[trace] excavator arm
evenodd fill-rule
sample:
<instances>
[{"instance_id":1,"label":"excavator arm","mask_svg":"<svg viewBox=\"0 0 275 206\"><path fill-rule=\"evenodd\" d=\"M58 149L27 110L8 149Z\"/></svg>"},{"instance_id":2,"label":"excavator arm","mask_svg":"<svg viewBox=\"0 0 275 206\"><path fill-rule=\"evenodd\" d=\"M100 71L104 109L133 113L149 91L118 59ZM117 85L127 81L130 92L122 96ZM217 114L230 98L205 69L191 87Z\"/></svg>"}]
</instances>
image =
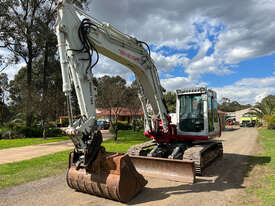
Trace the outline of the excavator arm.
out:
<instances>
[{"instance_id":1,"label":"excavator arm","mask_svg":"<svg viewBox=\"0 0 275 206\"><path fill-rule=\"evenodd\" d=\"M157 134L168 132L168 123L169 125L167 110L164 104L163 99L162 87L161 87L157 70L150 55L150 48L146 43L122 33L107 23L103 23L91 17L78 8L73 6L68 0L64 0L57 5L58 11L58 17L56 23L56 32L58 40L58 49L60 56L63 84L63 91L67 99L70 126L67 131L75 145L76 150L85 154L81 157L83 165L88 165L93 158L102 141L101 133L96 130L96 111L95 107L96 89L92 81L93 77L92 69L98 60L98 53L124 65L133 71L139 84L139 97L144 111L145 125L145 132ZM72 82L75 89L81 114L81 118L73 123L71 101ZM96 53L96 60L92 62L93 53ZM143 47L146 46L147 50Z\"/></svg>"}]
</instances>

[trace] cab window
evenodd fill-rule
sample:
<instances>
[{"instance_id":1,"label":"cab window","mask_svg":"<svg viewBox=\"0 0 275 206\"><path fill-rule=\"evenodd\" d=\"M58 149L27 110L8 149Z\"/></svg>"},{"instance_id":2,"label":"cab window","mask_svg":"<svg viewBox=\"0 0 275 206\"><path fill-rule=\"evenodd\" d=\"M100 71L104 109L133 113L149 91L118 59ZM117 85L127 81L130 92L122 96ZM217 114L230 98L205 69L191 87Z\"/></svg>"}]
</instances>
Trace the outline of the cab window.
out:
<instances>
[{"instance_id":1,"label":"cab window","mask_svg":"<svg viewBox=\"0 0 275 206\"><path fill-rule=\"evenodd\" d=\"M203 111L203 102L201 96L202 95L183 95L179 97L180 105L180 109L179 120L180 118L179 126L181 131L190 132L199 132L203 130L204 130L204 121L203 116L204 118Z\"/></svg>"}]
</instances>

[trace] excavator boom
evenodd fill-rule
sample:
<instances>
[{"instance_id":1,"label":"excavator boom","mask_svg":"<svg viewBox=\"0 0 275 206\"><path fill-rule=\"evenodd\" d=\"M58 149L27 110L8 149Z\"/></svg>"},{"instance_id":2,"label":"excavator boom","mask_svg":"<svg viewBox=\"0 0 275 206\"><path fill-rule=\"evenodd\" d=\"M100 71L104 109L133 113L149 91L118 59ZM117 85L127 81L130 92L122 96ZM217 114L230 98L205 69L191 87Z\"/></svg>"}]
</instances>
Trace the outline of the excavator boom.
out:
<instances>
[{"instance_id":1,"label":"excavator boom","mask_svg":"<svg viewBox=\"0 0 275 206\"><path fill-rule=\"evenodd\" d=\"M123 33L107 23L103 23L87 14L75 6L68 0L62 0L57 7L57 13L56 30L63 82L63 91L67 99L69 119L70 124L67 132L70 136L75 146L74 152L70 154L67 181L69 186L77 190L125 202L132 198L146 185L147 181L138 172L150 176L191 183L195 182L195 172L201 173L201 169L214 159L222 154L222 145L218 142L207 140L220 135L219 119L217 113L216 92L205 88L199 88L184 90L177 90L177 107L176 122L172 123L163 99L163 92L156 67L150 55L150 47L144 42ZM101 147L102 139L101 132L96 129L96 111L95 107L96 97L96 88L93 82L93 67L98 63L99 53L129 68L134 73L139 86L139 97L144 113L144 135L153 139L153 141L129 148L128 155L108 153ZM73 121L72 114L71 99L72 83L74 86L81 115L80 119Z\"/></svg>"}]
</instances>

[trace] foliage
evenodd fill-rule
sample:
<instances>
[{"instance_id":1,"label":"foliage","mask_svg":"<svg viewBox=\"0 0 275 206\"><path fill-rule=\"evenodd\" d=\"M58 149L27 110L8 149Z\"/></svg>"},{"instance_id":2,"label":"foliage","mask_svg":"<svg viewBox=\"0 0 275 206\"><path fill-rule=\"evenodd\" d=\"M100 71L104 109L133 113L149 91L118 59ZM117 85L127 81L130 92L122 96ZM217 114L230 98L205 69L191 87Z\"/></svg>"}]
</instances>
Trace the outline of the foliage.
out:
<instances>
[{"instance_id":1,"label":"foliage","mask_svg":"<svg viewBox=\"0 0 275 206\"><path fill-rule=\"evenodd\" d=\"M223 99L222 97L221 104L218 105L218 109L224 112L234 112L240 110L246 109L251 107L251 105L250 104L242 105L236 101L232 101L228 98L224 97Z\"/></svg>"},{"instance_id":2,"label":"foliage","mask_svg":"<svg viewBox=\"0 0 275 206\"><path fill-rule=\"evenodd\" d=\"M109 119L111 123L113 129L115 133L114 137L114 141L118 140L117 139L117 135L119 128L117 123L119 114L122 110L127 104L127 97L126 80L118 76L112 77L107 76L103 76L97 80L98 88L97 106L106 109L111 112L110 113L110 117L112 114L114 116L114 120L113 122L111 117Z\"/></svg>"},{"instance_id":3,"label":"foliage","mask_svg":"<svg viewBox=\"0 0 275 206\"><path fill-rule=\"evenodd\" d=\"M267 121L267 128L270 129L275 129L275 114L269 116L265 116L265 118Z\"/></svg>"},{"instance_id":4,"label":"foliage","mask_svg":"<svg viewBox=\"0 0 275 206\"><path fill-rule=\"evenodd\" d=\"M261 120L265 120L267 122L268 128L272 129L275 128L274 118L275 114L275 95L270 95L266 97L259 103L256 103L256 104L251 110L250 114L257 116L257 118Z\"/></svg>"},{"instance_id":5,"label":"foliage","mask_svg":"<svg viewBox=\"0 0 275 206\"><path fill-rule=\"evenodd\" d=\"M18 123L15 121L11 121L7 123L0 129L0 134L1 138L6 139L18 138L33 137L42 137L43 135L43 129L42 127L38 125L34 125L31 127L27 127L23 124L22 123ZM60 136L64 135L63 131L59 129L54 127L50 127L49 129L48 127L47 137L53 137Z\"/></svg>"},{"instance_id":6,"label":"foliage","mask_svg":"<svg viewBox=\"0 0 275 206\"><path fill-rule=\"evenodd\" d=\"M176 111L176 93L174 92L168 91L170 92L165 93L164 96L164 100L165 102L169 113L175 113Z\"/></svg>"},{"instance_id":7,"label":"foliage","mask_svg":"<svg viewBox=\"0 0 275 206\"><path fill-rule=\"evenodd\" d=\"M0 125L3 125L3 123L9 120L10 114L10 109L9 109L7 104L6 104L8 88L8 79L7 74L3 73L0 73Z\"/></svg>"},{"instance_id":8,"label":"foliage","mask_svg":"<svg viewBox=\"0 0 275 206\"><path fill-rule=\"evenodd\" d=\"M26 125L30 128L32 121L33 113L39 112L42 121L42 125L46 124L48 120L48 112L56 108L54 103L63 98L64 103L64 95L50 94L53 91L59 90L61 92L59 84L62 83L61 78L59 64L56 60L56 48L57 40L54 31L55 16L56 11L55 9L57 0L40 1L34 0L24 1L10 0L0 1L1 16L0 21L0 47L5 48L10 51L10 55L0 58L1 62L10 63L11 62L15 64L22 60L27 65L22 72L20 81L21 85L18 85L18 79L10 83L10 89L12 100L12 104L15 108L26 113ZM73 3L82 7L83 3L87 3L87 0L74 0ZM52 81L53 79L58 81ZM64 105L60 105L64 108Z\"/></svg>"},{"instance_id":9,"label":"foliage","mask_svg":"<svg viewBox=\"0 0 275 206\"><path fill-rule=\"evenodd\" d=\"M132 82L131 86L126 88L126 95L127 100L126 109L127 107L130 112L131 116L131 118L133 126L135 126L136 123L139 118L138 117L141 112L142 109L140 100L138 96L139 86L136 80Z\"/></svg>"},{"instance_id":10,"label":"foliage","mask_svg":"<svg viewBox=\"0 0 275 206\"><path fill-rule=\"evenodd\" d=\"M114 122L112 125L111 130L110 128L111 132L114 132L114 128L117 128L119 130L131 130L132 128L132 127L128 122L118 121L119 122Z\"/></svg>"}]
</instances>

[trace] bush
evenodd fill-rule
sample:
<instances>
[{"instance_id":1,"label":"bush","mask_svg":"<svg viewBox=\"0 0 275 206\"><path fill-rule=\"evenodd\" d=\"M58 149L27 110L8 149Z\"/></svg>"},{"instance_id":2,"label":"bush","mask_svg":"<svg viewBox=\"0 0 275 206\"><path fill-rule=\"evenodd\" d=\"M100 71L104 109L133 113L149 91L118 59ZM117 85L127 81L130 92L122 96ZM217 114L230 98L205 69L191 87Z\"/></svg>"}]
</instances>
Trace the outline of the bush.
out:
<instances>
[{"instance_id":1,"label":"bush","mask_svg":"<svg viewBox=\"0 0 275 206\"><path fill-rule=\"evenodd\" d=\"M42 137L43 135L43 129L40 127L32 127L30 128L23 126L19 128L18 128L16 132L17 134L21 136L22 135L24 137Z\"/></svg>"},{"instance_id":2,"label":"bush","mask_svg":"<svg viewBox=\"0 0 275 206\"><path fill-rule=\"evenodd\" d=\"M263 125L263 123L258 121L256 124L256 127L262 127Z\"/></svg>"},{"instance_id":3,"label":"bush","mask_svg":"<svg viewBox=\"0 0 275 206\"><path fill-rule=\"evenodd\" d=\"M111 125L111 129L110 129L112 133L114 130L113 128L117 126L118 128L118 130L131 130L132 128L132 126L127 122L119 121L121 122L114 123Z\"/></svg>"},{"instance_id":4,"label":"bush","mask_svg":"<svg viewBox=\"0 0 275 206\"><path fill-rule=\"evenodd\" d=\"M43 128L40 126L33 126L29 128L19 123L11 122L7 122L9 123L5 124L5 127L0 128L0 140L1 138L6 139L13 138L36 137L43 137ZM53 127L47 128L46 135L47 137L51 137L62 136L64 135L63 131L59 129L54 126L51 125L49 125Z\"/></svg>"},{"instance_id":5,"label":"bush","mask_svg":"<svg viewBox=\"0 0 275 206\"><path fill-rule=\"evenodd\" d=\"M270 129L275 129L275 114L273 114L268 120L267 124L267 128Z\"/></svg>"},{"instance_id":6,"label":"bush","mask_svg":"<svg viewBox=\"0 0 275 206\"><path fill-rule=\"evenodd\" d=\"M63 136L64 134L64 133L61 129L57 128L49 128L46 132L46 136L48 137L52 137Z\"/></svg>"}]
</instances>

